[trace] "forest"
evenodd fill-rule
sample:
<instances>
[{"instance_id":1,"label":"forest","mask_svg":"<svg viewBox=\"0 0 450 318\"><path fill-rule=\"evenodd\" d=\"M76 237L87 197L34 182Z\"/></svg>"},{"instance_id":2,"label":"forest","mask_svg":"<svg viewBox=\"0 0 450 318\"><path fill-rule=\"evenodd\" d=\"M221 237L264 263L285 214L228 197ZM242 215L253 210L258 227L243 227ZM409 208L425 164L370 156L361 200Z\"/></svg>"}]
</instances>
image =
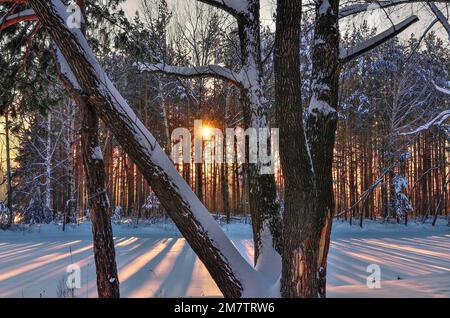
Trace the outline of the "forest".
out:
<instances>
[{"instance_id":1,"label":"forest","mask_svg":"<svg viewBox=\"0 0 450 318\"><path fill-rule=\"evenodd\" d=\"M120 298L122 277L117 229L126 225L134 229L170 224L189 245L223 297L326 297L330 248L335 249L332 231L343 226L357 232L371 226L415 231L447 233L450 225L449 161L450 73L450 1L256 0L75 0L0 0L0 267L9 268L1 262L3 241L15 244L14 233L55 226L62 233L71 233L84 224L89 224L97 297ZM226 229L245 225L247 239L252 242L250 261L245 259ZM0 297L8 297L7 290L14 278L0 269ZM442 267L450 270L450 254L442 251ZM30 242L39 237L39 233L30 233ZM58 296L67 294L58 286Z\"/></svg>"}]
</instances>

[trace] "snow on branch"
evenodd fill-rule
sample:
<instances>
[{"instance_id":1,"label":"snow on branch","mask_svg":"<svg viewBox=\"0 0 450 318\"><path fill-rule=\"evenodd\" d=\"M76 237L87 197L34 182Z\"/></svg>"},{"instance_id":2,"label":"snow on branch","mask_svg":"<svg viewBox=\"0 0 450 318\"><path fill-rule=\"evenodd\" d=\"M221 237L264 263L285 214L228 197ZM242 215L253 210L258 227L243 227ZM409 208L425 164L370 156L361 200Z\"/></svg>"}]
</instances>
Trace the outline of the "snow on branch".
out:
<instances>
[{"instance_id":1,"label":"snow on branch","mask_svg":"<svg viewBox=\"0 0 450 318\"><path fill-rule=\"evenodd\" d=\"M445 29L448 34L450 41L450 24L447 19L442 12L435 4L430 2L428 4L430 8Z\"/></svg>"},{"instance_id":2,"label":"snow on branch","mask_svg":"<svg viewBox=\"0 0 450 318\"><path fill-rule=\"evenodd\" d=\"M436 85L435 84L436 89L442 93L443 93L450 96L450 89L443 88Z\"/></svg>"},{"instance_id":3,"label":"snow on branch","mask_svg":"<svg viewBox=\"0 0 450 318\"><path fill-rule=\"evenodd\" d=\"M7 14L0 18L0 30L3 30L11 26L20 22L29 21L38 21L37 17L32 9L27 9L20 12L13 14Z\"/></svg>"},{"instance_id":4,"label":"snow on branch","mask_svg":"<svg viewBox=\"0 0 450 318\"><path fill-rule=\"evenodd\" d=\"M143 64L141 63L137 65L141 72L146 72L163 73L168 75L172 75L186 78L203 77L211 77L226 80L231 82L237 85L242 85L238 74L226 68L222 67L218 65L208 65L196 67L185 67L169 65L163 63L155 64Z\"/></svg>"},{"instance_id":5,"label":"snow on branch","mask_svg":"<svg viewBox=\"0 0 450 318\"><path fill-rule=\"evenodd\" d=\"M441 126L450 116L450 110L445 110L438 115L434 118L425 124L421 126L413 131L405 133L402 134L405 135L411 135L416 134L422 131L427 130L430 128L434 126Z\"/></svg>"},{"instance_id":6,"label":"snow on branch","mask_svg":"<svg viewBox=\"0 0 450 318\"><path fill-rule=\"evenodd\" d=\"M404 4L409 4L414 2L418 3L422 2L426 2L430 3L433 2L437 2L448 3L448 0L429 1L427 0L392 0L380 1L373 0L369 1L366 1L366 3L355 4L349 5L344 7L339 10L339 17L344 18L364 12L372 11L374 10L391 7Z\"/></svg>"},{"instance_id":7,"label":"snow on branch","mask_svg":"<svg viewBox=\"0 0 450 318\"><path fill-rule=\"evenodd\" d=\"M341 49L340 56L341 63L346 63L375 48L401 33L410 26L420 20L418 17L414 15L406 19L385 31L349 49Z\"/></svg>"},{"instance_id":8,"label":"snow on branch","mask_svg":"<svg viewBox=\"0 0 450 318\"><path fill-rule=\"evenodd\" d=\"M198 0L196 1L201 2L215 7L223 10L234 16L240 16L244 14L248 13L248 0Z\"/></svg>"},{"instance_id":9,"label":"snow on branch","mask_svg":"<svg viewBox=\"0 0 450 318\"><path fill-rule=\"evenodd\" d=\"M436 116L431 120L413 131L409 132L403 133L403 135L412 135L428 129L434 126L442 126L444 122L448 120L450 117L450 110L445 110ZM438 86L435 84L436 89L440 92L450 96L450 89L443 88Z\"/></svg>"}]
</instances>

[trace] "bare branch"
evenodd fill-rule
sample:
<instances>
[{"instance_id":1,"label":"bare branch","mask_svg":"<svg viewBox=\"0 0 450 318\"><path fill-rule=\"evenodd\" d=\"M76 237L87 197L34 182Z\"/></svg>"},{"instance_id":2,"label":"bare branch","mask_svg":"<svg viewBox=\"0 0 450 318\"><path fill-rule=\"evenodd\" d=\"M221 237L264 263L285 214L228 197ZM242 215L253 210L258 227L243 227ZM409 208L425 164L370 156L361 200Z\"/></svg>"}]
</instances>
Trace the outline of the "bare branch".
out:
<instances>
[{"instance_id":1,"label":"bare branch","mask_svg":"<svg viewBox=\"0 0 450 318\"><path fill-rule=\"evenodd\" d=\"M437 19L439 19L440 22L447 32L450 40L450 24L448 21L448 20L441 11L435 4L430 2L428 4L433 13L436 15Z\"/></svg>"},{"instance_id":2,"label":"bare branch","mask_svg":"<svg viewBox=\"0 0 450 318\"><path fill-rule=\"evenodd\" d=\"M196 1L201 2L215 7L221 9L234 16L237 18L239 18L248 13L247 7L248 5L248 0L198 0Z\"/></svg>"},{"instance_id":3,"label":"bare branch","mask_svg":"<svg viewBox=\"0 0 450 318\"><path fill-rule=\"evenodd\" d=\"M384 43L390 39L396 36L402 32L410 26L420 20L417 16L412 16L399 23L385 31L349 49L341 49L340 56L341 63L344 64L377 47Z\"/></svg>"},{"instance_id":4,"label":"bare branch","mask_svg":"<svg viewBox=\"0 0 450 318\"><path fill-rule=\"evenodd\" d=\"M449 3L449 0L439 0L435 1L427 0L389 0L383 1L371 0L367 0L366 3L355 4L346 6L340 9L339 16L340 18L344 18L364 12L376 10L382 8L387 8L395 6L404 4L419 3L429 3L433 2L444 3Z\"/></svg>"}]
</instances>

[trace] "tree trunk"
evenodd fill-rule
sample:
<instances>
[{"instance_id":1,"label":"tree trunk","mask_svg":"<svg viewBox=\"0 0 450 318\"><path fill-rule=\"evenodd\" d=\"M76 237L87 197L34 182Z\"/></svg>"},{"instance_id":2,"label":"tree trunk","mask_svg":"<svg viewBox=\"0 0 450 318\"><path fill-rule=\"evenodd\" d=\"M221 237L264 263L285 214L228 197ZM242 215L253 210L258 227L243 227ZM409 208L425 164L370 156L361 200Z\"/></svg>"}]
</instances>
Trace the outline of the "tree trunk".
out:
<instances>
[{"instance_id":1,"label":"tree trunk","mask_svg":"<svg viewBox=\"0 0 450 318\"><path fill-rule=\"evenodd\" d=\"M47 119L47 124L46 128L47 134L45 152L45 189L44 214L45 222L48 223L52 220L53 216L51 204L51 193L52 189L51 185L52 175L52 137L51 139L52 127L51 125L52 121L52 117L49 113Z\"/></svg>"},{"instance_id":2,"label":"tree trunk","mask_svg":"<svg viewBox=\"0 0 450 318\"><path fill-rule=\"evenodd\" d=\"M83 150L83 160L85 169L88 188L89 204L91 215L93 238L93 245L97 277L97 284L98 296L101 298L120 298L119 283L115 258L115 252L111 221L108 211L109 207L109 201L106 193L105 180L105 169L98 138L98 118L94 110L88 107L81 107L80 112L82 124L81 133L81 138Z\"/></svg>"},{"instance_id":3,"label":"tree trunk","mask_svg":"<svg viewBox=\"0 0 450 318\"><path fill-rule=\"evenodd\" d=\"M300 90L300 62L299 58L300 38L301 6L298 1L286 0L278 0L275 50L276 110L277 119L280 130L280 156L285 179L285 200L283 262L281 289L283 297L325 297L326 275L326 264L331 230L332 214L334 210L332 192L332 165L334 141L337 118L336 109L338 97L339 60L338 1L317 1L316 6L315 43L313 50L313 75L312 97L308 114L306 128L303 124Z\"/></svg>"},{"instance_id":4,"label":"tree trunk","mask_svg":"<svg viewBox=\"0 0 450 318\"><path fill-rule=\"evenodd\" d=\"M260 26L260 4L259 0L248 0L248 8L249 14L243 19L238 19L239 33L241 49L241 55L243 70L247 75L248 82L245 88L241 88L241 100L244 110L244 120L245 128L267 128L267 107L262 88L263 77L261 53ZM260 174L260 164L246 164L249 184L249 202L251 213L253 229L254 249L254 257L255 265L258 265L258 260L262 253L266 252L270 253L271 249L275 249L280 255L282 250L282 223L279 205L277 201L275 178L273 174ZM265 248L264 244L271 244Z\"/></svg>"},{"instance_id":5,"label":"tree trunk","mask_svg":"<svg viewBox=\"0 0 450 318\"><path fill-rule=\"evenodd\" d=\"M9 125L10 125L9 121L8 110L6 110L4 115L5 119L5 138L6 156L7 190L7 207L9 215L8 224L9 225L11 225L14 221L13 207L12 203L13 199L13 191L12 184L11 167L10 148L9 129Z\"/></svg>"}]
</instances>

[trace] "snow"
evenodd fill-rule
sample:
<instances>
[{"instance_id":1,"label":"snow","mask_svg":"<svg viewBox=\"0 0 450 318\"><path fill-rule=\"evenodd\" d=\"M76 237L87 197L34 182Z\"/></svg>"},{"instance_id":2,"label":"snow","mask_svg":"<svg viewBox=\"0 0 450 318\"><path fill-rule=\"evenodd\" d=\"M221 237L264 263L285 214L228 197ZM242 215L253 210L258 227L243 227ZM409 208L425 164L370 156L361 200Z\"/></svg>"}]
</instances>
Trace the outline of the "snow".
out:
<instances>
[{"instance_id":1,"label":"snow","mask_svg":"<svg viewBox=\"0 0 450 318\"><path fill-rule=\"evenodd\" d=\"M103 156L101 148L98 146L97 146L92 149L92 159L95 160L103 160Z\"/></svg>"},{"instance_id":2,"label":"snow","mask_svg":"<svg viewBox=\"0 0 450 318\"><path fill-rule=\"evenodd\" d=\"M79 90L81 89L79 84L72 71L61 51L57 46L57 45L53 43L54 53L55 51L56 60L59 65L59 68L60 74L64 76L70 83L73 87L74 89Z\"/></svg>"},{"instance_id":3,"label":"snow","mask_svg":"<svg viewBox=\"0 0 450 318\"><path fill-rule=\"evenodd\" d=\"M440 126L445 122L447 121L450 116L450 110L444 110L430 121L422 125L413 131L400 134L403 135L407 135L416 134L422 131L427 130L432 127L435 126Z\"/></svg>"},{"instance_id":4,"label":"snow","mask_svg":"<svg viewBox=\"0 0 450 318\"><path fill-rule=\"evenodd\" d=\"M329 2L329 0L323 0L323 1L320 6L319 9L319 15L323 15L327 14L327 13L331 6Z\"/></svg>"},{"instance_id":5,"label":"snow","mask_svg":"<svg viewBox=\"0 0 450 318\"><path fill-rule=\"evenodd\" d=\"M170 65L162 63L154 64L137 63L138 69L142 72L162 72L171 75L176 75L185 77L206 76L218 77L234 82L240 83L240 75L228 69L218 65L210 65L186 67Z\"/></svg>"},{"instance_id":6,"label":"snow","mask_svg":"<svg viewBox=\"0 0 450 318\"><path fill-rule=\"evenodd\" d=\"M309 113L312 114L322 113L324 116L328 116L329 114L337 112L336 111L336 110L330 106L327 102L319 100L315 95L313 95L310 102L309 109Z\"/></svg>"},{"instance_id":7,"label":"snow","mask_svg":"<svg viewBox=\"0 0 450 318\"><path fill-rule=\"evenodd\" d=\"M13 20L17 18L31 16L35 15L34 10L30 9L26 9L26 10L21 11L15 14L8 15L8 18L7 16L6 21Z\"/></svg>"},{"instance_id":8,"label":"snow","mask_svg":"<svg viewBox=\"0 0 450 318\"><path fill-rule=\"evenodd\" d=\"M274 249L273 244L273 239L268 222L266 220L263 225L263 228L260 234L261 236L261 248L260 253L256 267L257 271L263 274L269 281L274 282L280 279L280 275L282 266L282 260L280 254Z\"/></svg>"},{"instance_id":9,"label":"snow","mask_svg":"<svg viewBox=\"0 0 450 318\"><path fill-rule=\"evenodd\" d=\"M450 89L443 88L436 85L435 85L437 90L441 92L442 93L449 95L450 95ZM449 83L450 85L450 82Z\"/></svg>"},{"instance_id":10,"label":"snow","mask_svg":"<svg viewBox=\"0 0 450 318\"><path fill-rule=\"evenodd\" d=\"M340 222L334 222L328 265L328 297L450 297L450 231L446 220L441 220L435 228L428 224L410 222L408 226L366 221L363 229ZM158 222L154 224L125 222L113 226L122 297L188 297L221 296L220 292L203 265L171 222ZM81 288L75 291L76 297L96 297L95 264L93 260L90 222L69 226L67 232L62 232L61 227L54 224L26 228L21 231L0 231L0 297L56 297L58 283L67 276L66 267L75 263L81 267ZM221 227L249 264L252 260L253 243L250 224L234 223ZM371 264L378 264L381 269L381 289L370 289L366 286L367 268ZM279 282L273 285L269 293L279 290Z\"/></svg>"}]
</instances>

